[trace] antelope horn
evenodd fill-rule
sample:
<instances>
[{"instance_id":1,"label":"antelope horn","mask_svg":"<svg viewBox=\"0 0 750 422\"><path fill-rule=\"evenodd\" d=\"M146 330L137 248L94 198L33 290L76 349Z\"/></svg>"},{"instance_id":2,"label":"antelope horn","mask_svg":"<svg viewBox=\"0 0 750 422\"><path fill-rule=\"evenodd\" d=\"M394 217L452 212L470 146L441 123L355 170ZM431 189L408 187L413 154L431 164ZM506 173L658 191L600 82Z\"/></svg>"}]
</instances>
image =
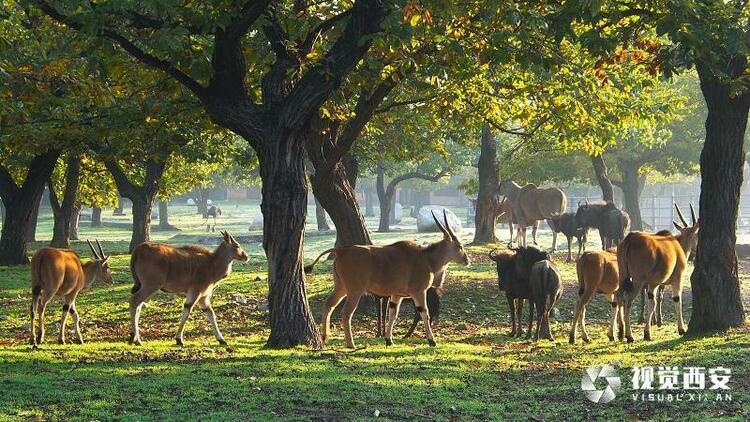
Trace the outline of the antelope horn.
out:
<instances>
[{"instance_id":1,"label":"antelope horn","mask_svg":"<svg viewBox=\"0 0 750 422\"><path fill-rule=\"evenodd\" d=\"M690 203L690 210L691 214L692 224L694 226L696 225L698 220L696 217L696 215L692 203Z\"/></svg>"},{"instance_id":2,"label":"antelope horn","mask_svg":"<svg viewBox=\"0 0 750 422\"><path fill-rule=\"evenodd\" d=\"M92 243L87 238L87 242L91 250L93 255L94 255L94 259L101 259L98 255Z\"/></svg>"},{"instance_id":3,"label":"antelope horn","mask_svg":"<svg viewBox=\"0 0 750 422\"><path fill-rule=\"evenodd\" d=\"M102 246L101 245L98 239L95 239L96 241L97 246L100 253L100 258L102 259L106 258L106 256L103 252Z\"/></svg>"},{"instance_id":4,"label":"antelope horn","mask_svg":"<svg viewBox=\"0 0 750 422\"><path fill-rule=\"evenodd\" d=\"M447 219L447 212L445 208L443 208L443 212L444 216L445 227L449 234L450 234L451 238L457 241L458 240L456 236L451 229Z\"/></svg>"},{"instance_id":5,"label":"antelope horn","mask_svg":"<svg viewBox=\"0 0 750 422\"><path fill-rule=\"evenodd\" d=\"M431 211L431 214L436 224L442 233L446 236L450 237L450 235L442 226L438 220L434 213L434 211Z\"/></svg>"},{"instance_id":6,"label":"antelope horn","mask_svg":"<svg viewBox=\"0 0 750 422\"><path fill-rule=\"evenodd\" d=\"M687 228L688 224L685 219L677 203L675 203L675 207L679 217L681 221L683 226Z\"/></svg>"}]
</instances>

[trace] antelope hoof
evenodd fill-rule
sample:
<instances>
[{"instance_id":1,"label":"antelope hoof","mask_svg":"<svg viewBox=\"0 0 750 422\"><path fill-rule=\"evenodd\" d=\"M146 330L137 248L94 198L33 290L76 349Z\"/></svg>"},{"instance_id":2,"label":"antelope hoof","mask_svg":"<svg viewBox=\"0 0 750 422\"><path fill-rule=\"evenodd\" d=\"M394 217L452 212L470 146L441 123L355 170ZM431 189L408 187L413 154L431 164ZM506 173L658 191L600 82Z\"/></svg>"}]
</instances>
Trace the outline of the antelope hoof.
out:
<instances>
[{"instance_id":1,"label":"antelope hoof","mask_svg":"<svg viewBox=\"0 0 750 422\"><path fill-rule=\"evenodd\" d=\"M79 338L78 340L78 344L83 345L84 343L84 342L83 338Z\"/></svg>"},{"instance_id":2,"label":"antelope hoof","mask_svg":"<svg viewBox=\"0 0 750 422\"><path fill-rule=\"evenodd\" d=\"M618 340L622 341L624 337L624 336L623 332L619 331L621 332L618 332Z\"/></svg>"},{"instance_id":3,"label":"antelope hoof","mask_svg":"<svg viewBox=\"0 0 750 422\"><path fill-rule=\"evenodd\" d=\"M392 339L388 338L386 338L385 341L386 346L392 346L393 344L393 343Z\"/></svg>"},{"instance_id":4,"label":"antelope hoof","mask_svg":"<svg viewBox=\"0 0 750 422\"><path fill-rule=\"evenodd\" d=\"M590 344L590 339L587 337L583 337L582 339L584 343L588 344L589 342Z\"/></svg>"},{"instance_id":5,"label":"antelope hoof","mask_svg":"<svg viewBox=\"0 0 750 422\"><path fill-rule=\"evenodd\" d=\"M58 338L58 344L64 345L66 343L64 338Z\"/></svg>"},{"instance_id":6,"label":"antelope hoof","mask_svg":"<svg viewBox=\"0 0 750 422\"><path fill-rule=\"evenodd\" d=\"M222 338L221 339L217 339L220 345L226 345L228 344L226 340Z\"/></svg>"},{"instance_id":7,"label":"antelope hoof","mask_svg":"<svg viewBox=\"0 0 750 422\"><path fill-rule=\"evenodd\" d=\"M608 338L610 342L614 342L615 340L614 336L612 335L608 335Z\"/></svg>"},{"instance_id":8,"label":"antelope hoof","mask_svg":"<svg viewBox=\"0 0 750 422\"><path fill-rule=\"evenodd\" d=\"M429 342L430 347L436 347L436 343L434 339L428 339L428 344Z\"/></svg>"},{"instance_id":9,"label":"antelope hoof","mask_svg":"<svg viewBox=\"0 0 750 422\"><path fill-rule=\"evenodd\" d=\"M627 343L633 343L634 340L632 336L628 336L626 337Z\"/></svg>"},{"instance_id":10,"label":"antelope hoof","mask_svg":"<svg viewBox=\"0 0 750 422\"><path fill-rule=\"evenodd\" d=\"M686 330L682 328L680 328L679 330L678 328L678 332L680 335L684 335L686 332Z\"/></svg>"},{"instance_id":11,"label":"antelope hoof","mask_svg":"<svg viewBox=\"0 0 750 422\"><path fill-rule=\"evenodd\" d=\"M184 343L182 338L176 338L176 345L179 346L184 346Z\"/></svg>"},{"instance_id":12,"label":"antelope hoof","mask_svg":"<svg viewBox=\"0 0 750 422\"><path fill-rule=\"evenodd\" d=\"M651 341L651 337L650 332L644 332L644 340L647 341Z\"/></svg>"},{"instance_id":13,"label":"antelope hoof","mask_svg":"<svg viewBox=\"0 0 750 422\"><path fill-rule=\"evenodd\" d=\"M575 345L575 337L573 335L569 335L569 344L573 345L574 343Z\"/></svg>"}]
</instances>

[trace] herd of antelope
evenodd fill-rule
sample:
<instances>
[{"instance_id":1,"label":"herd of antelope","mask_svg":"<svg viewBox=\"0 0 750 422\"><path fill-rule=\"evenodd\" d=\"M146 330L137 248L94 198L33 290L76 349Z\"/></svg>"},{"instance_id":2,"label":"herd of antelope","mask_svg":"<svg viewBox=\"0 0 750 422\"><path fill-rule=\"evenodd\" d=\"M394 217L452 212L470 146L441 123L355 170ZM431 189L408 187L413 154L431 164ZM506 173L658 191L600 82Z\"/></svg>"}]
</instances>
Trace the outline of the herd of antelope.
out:
<instances>
[{"instance_id":1,"label":"herd of antelope","mask_svg":"<svg viewBox=\"0 0 750 422\"><path fill-rule=\"evenodd\" d=\"M489 256L497 265L499 288L507 295L512 325L511 336L522 335L521 318L524 301L529 303L529 322L527 338L531 336L536 309L536 338L554 339L548 325L552 311L562 292L562 279L548 253L525 243L525 228L531 225L535 244L538 221L546 219L554 234L552 249L556 247L556 234L561 233L568 238L568 261L571 257L572 238L578 238L579 250L576 265L579 286L577 302L569 334L569 343L574 344L579 325L584 342L590 341L585 326L586 305L596 293L603 293L612 308L608 337L613 342L616 323L619 339L633 342L629 310L635 297L645 292L649 300L649 309L645 319L644 340L650 340L652 319L658 308L657 324L661 324L661 297L665 284L671 285L679 334L685 333L681 302L682 275L698 241L699 225L691 203L691 224L686 221L679 207L675 204L681 223L673 222L679 233L675 235L665 230L655 234L631 232L625 236L629 224L628 215L610 202L580 203L577 213L564 213L567 203L566 195L557 188L540 189L533 185L522 186L507 181L498 187L498 194L503 196L497 217L516 224L518 248L491 251ZM451 228L444 211L442 224L433 212L434 223L444 236L440 241L425 246L409 241L401 241L386 246L362 245L331 248L321 253L305 270L308 274L323 256L332 255L333 291L324 303L322 315L322 334L324 341L329 337L331 315L335 307L346 297L341 317L347 347L355 348L351 320L362 296L370 294L387 299L387 321L384 334L386 345L393 345L393 330L403 298L412 299L417 314L411 332L421 319L428 344L436 346L431 324L431 312L437 313L448 264L470 265L470 260L461 242ZM136 247L131 254L130 269L134 282L130 299L130 344L141 345L139 321L143 304L158 290L183 294L186 298L175 340L182 346L184 326L195 304L201 308L219 344L226 344L217 323L211 300L215 287L230 274L234 260L247 261L248 256L230 233L222 232L222 241L214 251L194 246L177 247L155 242L146 242ZM88 241L94 259L84 264L73 251L45 247L36 252L31 261L32 298L31 309L31 343L36 348L44 339L44 312L52 297L63 296L64 302L58 341L65 344L65 326L68 313L72 314L78 342L83 343L75 301L81 291L89 288L95 280L112 283L109 259L96 239L96 247ZM584 251L588 228L598 228L602 242L602 251Z\"/></svg>"}]
</instances>

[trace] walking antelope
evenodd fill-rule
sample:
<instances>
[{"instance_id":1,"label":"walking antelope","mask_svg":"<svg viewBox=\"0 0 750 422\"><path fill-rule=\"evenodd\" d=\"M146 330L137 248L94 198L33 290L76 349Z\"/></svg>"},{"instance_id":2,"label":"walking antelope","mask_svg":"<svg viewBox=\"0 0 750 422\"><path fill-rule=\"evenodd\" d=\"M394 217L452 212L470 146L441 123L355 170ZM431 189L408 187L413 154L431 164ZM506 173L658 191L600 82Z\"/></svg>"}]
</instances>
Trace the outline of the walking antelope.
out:
<instances>
[{"instance_id":1,"label":"walking antelope","mask_svg":"<svg viewBox=\"0 0 750 422\"><path fill-rule=\"evenodd\" d=\"M617 319L619 309L615 300L615 293L619 286L617 254L615 248L603 251L586 252L578 259L576 265L579 288L578 292L579 296L569 334L569 344L575 343L577 325L580 324L583 342L589 343L589 337L585 325L586 306L596 293L602 293L612 307L608 337L610 341L614 341L614 326ZM623 339L622 326L621 323L618 327L618 338Z\"/></svg>"},{"instance_id":2,"label":"walking antelope","mask_svg":"<svg viewBox=\"0 0 750 422\"><path fill-rule=\"evenodd\" d=\"M431 346L436 346L430 324L430 318L427 306L427 290L432 286L436 275L444 272L449 262L469 265L469 259L461 243L450 228L444 211L444 227L432 213L433 219L444 236L442 240L424 247L410 241L402 241L386 246L360 245L328 249L320 254L313 263L305 268L306 273L311 272L314 266L322 256L332 253L335 257L333 267L334 290L325 302L322 315L323 321L323 330L322 335L325 342L329 334L331 313L344 297L347 299L342 313L342 325L344 329L347 347L354 348L351 326L351 318L363 294L368 293L375 295L390 297L389 302L388 322L385 329L386 345L393 345L392 333L402 299L409 296L414 302L416 311L420 313L428 341Z\"/></svg>"},{"instance_id":3,"label":"walking antelope","mask_svg":"<svg viewBox=\"0 0 750 422\"><path fill-rule=\"evenodd\" d=\"M64 296L64 303L58 339L60 344L65 344L65 327L68 313L72 314L79 343L84 343L80 330L80 319L75 302L78 295L81 291L89 289L95 280L99 280L111 284L112 280L111 273L108 261L109 257L105 255L97 239L98 254L89 240L88 242L94 257L92 261L82 264L79 258L73 251L69 250L46 247L37 251L32 258L31 263L32 296L31 311L31 344L35 347L43 342L45 333L44 320L45 308L54 296ZM39 315L38 332L35 331L35 316Z\"/></svg>"},{"instance_id":4,"label":"walking antelope","mask_svg":"<svg viewBox=\"0 0 750 422\"><path fill-rule=\"evenodd\" d=\"M676 204L677 211L682 223L672 222L679 232L676 237L666 230L653 234L632 231L621 243L617 251L620 284L616 295L618 306L623 308L624 315L625 335L628 342L633 342L630 320L630 309L633 300L645 287L649 300L649 310L645 319L644 340L651 340L650 329L655 306L655 294L659 286L669 283L671 287L677 318L678 331L681 335L685 333L681 302L682 275L687 265L686 255L697 245L699 226L692 204L690 205L692 224L688 225Z\"/></svg>"},{"instance_id":5,"label":"walking antelope","mask_svg":"<svg viewBox=\"0 0 750 422\"><path fill-rule=\"evenodd\" d=\"M132 252L130 266L134 282L130 304L131 328L130 343L140 345L139 324L140 313L143 303L158 290L174 293L184 293L186 298L178 330L176 334L176 343L183 346L183 330L188 317L195 304L200 306L213 330L219 344L226 344L216 322L215 314L211 306L211 299L213 291L220 281L231 274L233 260L247 261L248 257L239 244L228 232L222 232L223 240L213 252L200 247L192 246L175 247L159 243L149 242L138 245Z\"/></svg>"}]
</instances>

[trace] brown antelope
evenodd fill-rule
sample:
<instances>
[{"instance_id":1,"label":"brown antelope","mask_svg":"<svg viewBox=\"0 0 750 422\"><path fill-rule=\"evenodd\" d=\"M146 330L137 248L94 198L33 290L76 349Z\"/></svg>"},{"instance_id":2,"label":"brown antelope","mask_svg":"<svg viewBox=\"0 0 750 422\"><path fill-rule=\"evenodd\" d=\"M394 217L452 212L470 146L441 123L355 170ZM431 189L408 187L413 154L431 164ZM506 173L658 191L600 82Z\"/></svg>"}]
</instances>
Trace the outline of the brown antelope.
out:
<instances>
[{"instance_id":1,"label":"brown antelope","mask_svg":"<svg viewBox=\"0 0 750 422\"><path fill-rule=\"evenodd\" d=\"M211 303L212 292L219 282L231 273L233 260L247 261L248 257L239 244L228 232L222 232L223 240L213 252L197 246L176 247L160 243L148 242L138 245L132 252L130 266L134 282L130 304L131 328L129 343L140 345L139 324L140 313L143 303L158 290L173 293L184 293L186 297L180 323L175 337L177 345L183 345L183 334L184 326L193 307L198 304L204 312L218 342L223 345L226 343L218 327Z\"/></svg>"},{"instance_id":2,"label":"brown antelope","mask_svg":"<svg viewBox=\"0 0 750 422\"><path fill-rule=\"evenodd\" d=\"M393 345L392 333L402 299L409 296L414 302L416 311L420 314L429 344L436 345L430 324L430 317L426 302L427 290L432 286L436 275L444 272L449 262L469 264L469 259L461 243L450 228L444 211L445 226L441 225L433 213L433 218L444 236L442 240L424 247L410 241L402 241L386 246L360 245L328 249L320 254L313 263L304 269L308 274L321 257L330 253L334 254L333 268L334 290L325 302L322 315L323 321L322 337L325 342L329 335L331 313L344 297L347 299L342 313L342 321L347 347L355 348L351 327L351 318L362 296L366 293L389 298L389 313L385 333L386 345Z\"/></svg>"},{"instance_id":3,"label":"brown antelope","mask_svg":"<svg viewBox=\"0 0 750 422\"><path fill-rule=\"evenodd\" d=\"M615 294L619 286L617 255L615 248L603 251L586 252L578 259L576 265L579 288L578 293L579 297L576 307L569 335L569 344L575 344L576 328L579 323L583 341L587 343L590 341L585 325L585 318L586 306L596 293L602 293L612 306L612 310L608 335L609 341L614 341L614 326L617 319L619 309L615 300ZM623 339L622 326L618 324L618 338Z\"/></svg>"},{"instance_id":4,"label":"brown antelope","mask_svg":"<svg viewBox=\"0 0 750 422\"><path fill-rule=\"evenodd\" d=\"M616 295L618 307L623 307L621 319L624 315L625 336L628 342L633 342L630 320L630 309L634 298L645 288L649 299L649 310L645 319L644 340L651 340L650 331L655 305L655 293L659 286L669 283L674 301L679 335L685 333L681 302L681 295L683 282L682 275L687 265L686 253L690 252L697 244L699 227L692 204L690 205L692 224L688 225L677 205L675 205L682 224L672 222L680 233L674 237L667 229L654 234L639 232L631 232L621 243L617 251L620 285Z\"/></svg>"},{"instance_id":5,"label":"brown antelope","mask_svg":"<svg viewBox=\"0 0 750 422\"><path fill-rule=\"evenodd\" d=\"M551 216L563 213L567 205L567 198L563 191L557 188L539 188L533 184L528 184L522 187L513 181L508 180L499 184L497 192L507 197L513 208L513 216L518 225L517 242L519 246L526 246L526 227L535 225L540 220L547 219ZM552 250L556 250L557 233L553 231L553 241ZM535 229L532 235L533 244L536 244Z\"/></svg>"},{"instance_id":6,"label":"brown antelope","mask_svg":"<svg viewBox=\"0 0 750 422\"><path fill-rule=\"evenodd\" d=\"M31 263L32 296L31 311L31 344L36 347L43 342L45 333L44 320L45 308L54 296L63 296L64 302L58 340L60 344L65 344L65 326L68 313L72 314L79 343L83 344L83 338L80 331L80 319L75 302L78 295L81 291L89 289L95 280L99 280L111 284L112 280L108 256L105 256L97 239L98 254L89 240L88 242L94 257L92 261L82 264L79 258L73 251L69 250L46 247L37 251L32 258ZM35 316L39 314L38 332L35 331Z\"/></svg>"}]
</instances>

